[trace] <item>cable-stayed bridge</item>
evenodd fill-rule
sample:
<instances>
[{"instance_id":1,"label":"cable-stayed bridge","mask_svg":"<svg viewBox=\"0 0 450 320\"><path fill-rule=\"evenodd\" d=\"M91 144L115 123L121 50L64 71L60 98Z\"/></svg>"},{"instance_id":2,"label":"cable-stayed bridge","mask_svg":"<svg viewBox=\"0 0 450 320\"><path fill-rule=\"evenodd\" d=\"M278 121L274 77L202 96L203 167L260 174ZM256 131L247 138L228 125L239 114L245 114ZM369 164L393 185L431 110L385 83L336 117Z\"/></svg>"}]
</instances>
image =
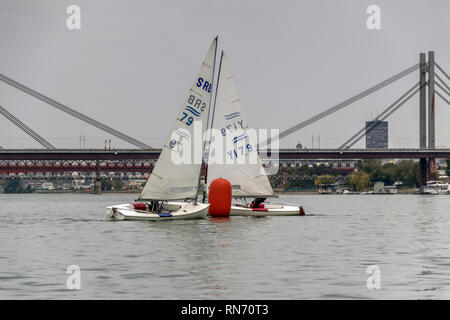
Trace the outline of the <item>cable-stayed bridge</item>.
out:
<instances>
[{"instance_id":1,"label":"cable-stayed bridge","mask_svg":"<svg viewBox=\"0 0 450 320\"><path fill-rule=\"evenodd\" d=\"M450 76L435 59L435 52L429 51L428 56L424 53L419 53L419 62L380 82L362 92L286 129L279 134L279 140L345 108L355 102L370 95L379 90L416 72L418 81L374 118L369 126L364 126L336 149L282 149L277 152L281 163L292 163L305 160L318 160L336 164L336 168L352 167L357 159L420 159L420 179L421 185L435 178L435 158L450 158L450 149L436 149L435 140L435 110L437 97L446 105L450 105ZM23 84L0 73L0 81L5 83L48 104L53 107L97 128L132 145L137 149L119 149L115 150L93 149L59 149L16 117L4 106L0 106L0 113L43 147L43 149L0 149L0 174L8 175L21 173L93 172L99 176L99 172L129 172L150 173L161 151L116 129L30 88ZM413 97L419 94L419 126L418 149L356 149L352 147L375 128L377 121L384 121L401 108ZM258 145L262 149L271 143L270 139Z\"/></svg>"}]
</instances>

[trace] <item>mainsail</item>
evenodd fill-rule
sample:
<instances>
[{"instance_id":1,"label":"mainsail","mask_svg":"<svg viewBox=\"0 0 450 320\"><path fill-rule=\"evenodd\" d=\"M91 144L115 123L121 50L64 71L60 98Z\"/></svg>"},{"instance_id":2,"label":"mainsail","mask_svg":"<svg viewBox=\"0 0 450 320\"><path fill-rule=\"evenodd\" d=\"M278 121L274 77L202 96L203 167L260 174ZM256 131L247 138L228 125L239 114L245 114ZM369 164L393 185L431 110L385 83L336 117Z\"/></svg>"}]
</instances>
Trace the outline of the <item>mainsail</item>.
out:
<instances>
[{"instance_id":1,"label":"mainsail","mask_svg":"<svg viewBox=\"0 0 450 320\"><path fill-rule=\"evenodd\" d=\"M212 86L217 47L217 38L212 42L207 55L202 64L199 72L188 94L182 109L177 118L170 132L169 137L164 145L159 158L139 198L145 200L172 200L192 198L197 196L201 168L202 164L203 146L203 134L206 129L211 100ZM197 128L196 133L194 137L194 128ZM178 159L183 159L188 161L178 161ZM199 145L194 141L200 141ZM197 129L201 127L201 131Z\"/></svg>"},{"instance_id":2,"label":"mainsail","mask_svg":"<svg viewBox=\"0 0 450 320\"><path fill-rule=\"evenodd\" d=\"M208 169L207 175L208 181L208 190L211 182L217 178L223 178L228 180L232 186L232 196L237 197L265 197L273 195L273 191L258 154L256 141L251 141L247 123L244 117L228 62L223 52L222 52L214 111L212 127L216 134L213 138L218 139L224 138L222 143L217 143L217 140L212 140L209 148Z\"/></svg>"}]
</instances>

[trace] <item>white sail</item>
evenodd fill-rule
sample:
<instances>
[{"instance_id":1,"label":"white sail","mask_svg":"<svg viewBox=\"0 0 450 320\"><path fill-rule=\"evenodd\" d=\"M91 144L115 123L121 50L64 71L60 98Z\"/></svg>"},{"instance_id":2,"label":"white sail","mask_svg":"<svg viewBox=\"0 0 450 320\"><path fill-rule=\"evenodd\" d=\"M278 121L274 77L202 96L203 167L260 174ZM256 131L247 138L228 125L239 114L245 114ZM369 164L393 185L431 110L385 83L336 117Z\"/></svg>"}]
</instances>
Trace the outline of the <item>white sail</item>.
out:
<instances>
[{"instance_id":1,"label":"white sail","mask_svg":"<svg viewBox=\"0 0 450 320\"><path fill-rule=\"evenodd\" d=\"M228 180L232 186L232 195L238 197L261 197L273 195L273 191L260 159L257 152L257 141L251 141L247 123L244 117L228 62L223 52L222 53L220 65L219 76L213 119L212 128L218 130L216 133L221 133L215 138L225 137L221 145L212 140L210 145L207 177L208 181L208 190L211 182L217 178L223 178ZM221 154L223 160L222 163L217 163L219 159L217 154ZM217 148L223 148L222 153ZM230 143L225 143L227 138Z\"/></svg>"},{"instance_id":2,"label":"white sail","mask_svg":"<svg viewBox=\"0 0 450 320\"><path fill-rule=\"evenodd\" d=\"M177 118L170 132L169 137L163 147L159 158L139 198L147 200L172 200L192 198L197 196L201 165L202 167L203 144L202 140L204 131L206 130L209 111L210 107L214 67L216 57L217 37L211 45L207 55L202 64L199 72L188 94L182 109ZM187 154L191 154L190 160L183 163L173 160L183 158ZM194 137L194 127L201 128L200 132L196 132L198 136ZM200 141L200 147L194 143L194 140ZM196 159L193 158L196 153Z\"/></svg>"}]
</instances>

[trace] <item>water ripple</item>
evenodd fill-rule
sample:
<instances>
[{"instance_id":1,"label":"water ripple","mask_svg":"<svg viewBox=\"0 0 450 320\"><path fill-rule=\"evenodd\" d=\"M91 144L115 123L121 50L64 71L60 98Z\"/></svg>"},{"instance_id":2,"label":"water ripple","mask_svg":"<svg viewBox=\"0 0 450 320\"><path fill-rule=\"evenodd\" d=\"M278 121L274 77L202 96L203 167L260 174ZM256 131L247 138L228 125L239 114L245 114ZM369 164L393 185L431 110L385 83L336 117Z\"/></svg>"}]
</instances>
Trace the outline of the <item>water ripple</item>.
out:
<instances>
[{"instance_id":1,"label":"water ripple","mask_svg":"<svg viewBox=\"0 0 450 320\"><path fill-rule=\"evenodd\" d=\"M399 299L450 299L450 233L449 196L423 197L417 195L377 196L280 196L279 200L303 206L308 215L304 217L273 217L259 218L239 217L158 223L146 222L128 222L108 223L104 218L106 206L133 200L134 196L124 194L92 195L0 195L2 210L0 214L0 238L2 245L0 252L0 298L21 299L134 299L138 298L157 299ZM71 264L81 267L81 291L66 289L67 269ZM369 290L367 286L368 268L374 265L380 267L382 288Z\"/></svg>"}]
</instances>

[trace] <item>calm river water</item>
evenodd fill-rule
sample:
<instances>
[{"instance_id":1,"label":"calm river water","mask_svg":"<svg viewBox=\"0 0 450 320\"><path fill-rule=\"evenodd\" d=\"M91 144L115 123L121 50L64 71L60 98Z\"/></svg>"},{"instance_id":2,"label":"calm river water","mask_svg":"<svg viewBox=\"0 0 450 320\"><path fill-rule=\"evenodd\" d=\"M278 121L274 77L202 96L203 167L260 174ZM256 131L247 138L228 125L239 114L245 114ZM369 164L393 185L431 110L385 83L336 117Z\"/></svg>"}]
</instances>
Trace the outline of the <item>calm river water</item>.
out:
<instances>
[{"instance_id":1,"label":"calm river water","mask_svg":"<svg viewBox=\"0 0 450 320\"><path fill-rule=\"evenodd\" d=\"M128 202L136 197L131 194L83 195L72 194L56 195L0 195L0 299L270 299L450 299L450 196L388 195L298 195L282 196L278 200L304 206L308 216L258 218L244 217L182 221L152 222L110 222L104 220L106 205ZM69 290L66 285L67 266L80 266L81 290ZM369 289L367 268L374 265L379 267L380 289Z\"/></svg>"}]
</instances>

